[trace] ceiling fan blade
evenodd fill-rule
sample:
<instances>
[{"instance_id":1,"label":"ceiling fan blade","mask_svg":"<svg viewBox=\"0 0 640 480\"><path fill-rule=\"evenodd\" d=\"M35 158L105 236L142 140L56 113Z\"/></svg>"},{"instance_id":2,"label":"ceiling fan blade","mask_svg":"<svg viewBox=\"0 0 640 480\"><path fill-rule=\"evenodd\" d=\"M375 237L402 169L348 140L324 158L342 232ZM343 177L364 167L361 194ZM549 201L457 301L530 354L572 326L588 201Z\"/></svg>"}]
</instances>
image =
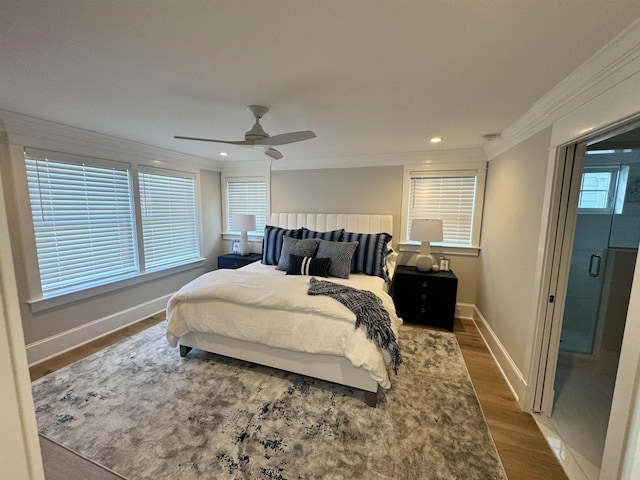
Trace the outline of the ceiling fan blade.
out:
<instances>
[{"instance_id":1,"label":"ceiling fan blade","mask_svg":"<svg viewBox=\"0 0 640 480\"><path fill-rule=\"evenodd\" d=\"M264 153L269 156L277 160L282 158L283 157L282 153L275 149L270 147L271 148L266 149Z\"/></svg>"},{"instance_id":2,"label":"ceiling fan blade","mask_svg":"<svg viewBox=\"0 0 640 480\"><path fill-rule=\"evenodd\" d=\"M235 145L253 145L254 143L253 141L249 141L245 140L241 141L229 141L212 139L192 137L180 136L174 136L174 138L179 139L189 140L202 141L218 143L230 144Z\"/></svg>"},{"instance_id":3,"label":"ceiling fan blade","mask_svg":"<svg viewBox=\"0 0 640 480\"><path fill-rule=\"evenodd\" d=\"M254 140L254 145L262 145L275 146L298 142L314 138L316 137L315 133L311 131L300 131L296 132L293 132L277 135L267 138L258 140Z\"/></svg>"}]
</instances>

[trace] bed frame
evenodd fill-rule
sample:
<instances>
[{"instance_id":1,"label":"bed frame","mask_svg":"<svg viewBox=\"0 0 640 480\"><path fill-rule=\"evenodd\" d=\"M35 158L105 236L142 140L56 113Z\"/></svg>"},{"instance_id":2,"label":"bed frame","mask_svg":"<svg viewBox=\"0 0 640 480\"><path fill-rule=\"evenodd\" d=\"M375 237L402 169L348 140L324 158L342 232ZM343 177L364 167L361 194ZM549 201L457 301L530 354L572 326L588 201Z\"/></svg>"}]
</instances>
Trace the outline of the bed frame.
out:
<instances>
[{"instance_id":1,"label":"bed frame","mask_svg":"<svg viewBox=\"0 0 640 480\"><path fill-rule=\"evenodd\" d=\"M179 338L180 355L184 357L193 348L312 377L363 390L365 403L374 408L377 404L378 384L370 376L366 370L355 367L345 357L322 354L312 354L281 349L213 334L191 332ZM270 225L286 228L299 228L304 227L318 231L327 231L343 228L348 231L363 233L393 232L393 217L389 215L331 214L289 213L272 213L270 221Z\"/></svg>"}]
</instances>

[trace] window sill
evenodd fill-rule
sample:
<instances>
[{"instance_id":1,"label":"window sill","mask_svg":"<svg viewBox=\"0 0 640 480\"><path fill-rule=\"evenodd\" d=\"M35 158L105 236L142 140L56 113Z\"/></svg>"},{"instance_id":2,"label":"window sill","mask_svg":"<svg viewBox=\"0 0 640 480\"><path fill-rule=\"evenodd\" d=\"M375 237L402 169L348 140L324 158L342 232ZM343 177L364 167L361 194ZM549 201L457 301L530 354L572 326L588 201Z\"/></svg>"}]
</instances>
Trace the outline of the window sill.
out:
<instances>
[{"instance_id":1,"label":"window sill","mask_svg":"<svg viewBox=\"0 0 640 480\"><path fill-rule=\"evenodd\" d=\"M240 234L235 233L231 233L223 232L222 235L223 240L236 240L240 239ZM263 235L248 235L248 238L249 242L262 242L263 240Z\"/></svg>"},{"instance_id":2,"label":"window sill","mask_svg":"<svg viewBox=\"0 0 640 480\"><path fill-rule=\"evenodd\" d=\"M435 254L457 256L479 256L480 252L480 247L465 247L441 245L435 245L431 247L431 252ZM418 253L420 250L420 245L413 243L398 243L398 252L407 252Z\"/></svg>"},{"instance_id":3,"label":"window sill","mask_svg":"<svg viewBox=\"0 0 640 480\"><path fill-rule=\"evenodd\" d=\"M99 295L146 282L161 278L181 272L203 267L205 261L204 257L189 263L178 265L164 269L140 274L135 276L124 279L74 292L68 293L46 298L32 299L27 301L32 313L40 312L49 309L62 306L70 303L87 299Z\"/></svg>"}]
</instances>

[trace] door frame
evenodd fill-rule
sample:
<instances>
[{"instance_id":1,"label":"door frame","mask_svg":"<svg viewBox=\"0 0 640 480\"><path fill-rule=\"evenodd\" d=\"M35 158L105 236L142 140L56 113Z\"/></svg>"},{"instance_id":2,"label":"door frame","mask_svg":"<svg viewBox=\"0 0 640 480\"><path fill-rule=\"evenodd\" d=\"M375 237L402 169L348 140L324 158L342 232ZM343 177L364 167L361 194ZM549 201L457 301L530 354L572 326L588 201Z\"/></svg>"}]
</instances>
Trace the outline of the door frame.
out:
<instances>
[{"instance_id":1,"label":"door frame","mask_svg":"<svg viewBox=\"0 0 640 480\"><path fill-rule=\"evenodd\" d=\"M531 411L550 416L553 403L555 378L566 295L577 218L579 194L587 141L577 143L559 147L556 154L550 208L550 218L547 231L547 246L543 263L543 282L538 304L539 324L542 330L537 336L535 357L538 363L531 403Z\"/></svg>"},{"instance_id":2,"label":"door frame","mask_svg":"<svg viewBox=\"0 0 640 480\"><path fill-rule=\"evenodd\" d=\"M640 128L640 118L636 117L594 132L589 135L557 147L552 170L551 190L549 212L542 263L541 286L537 307L537 328L532 359L533 384L522 407L533 412L550 416L553 403L555 377L571 256L577 218L579 193L587 146ZM554 302L548 301L554 295Z\"/></svg>"}]
</instances>

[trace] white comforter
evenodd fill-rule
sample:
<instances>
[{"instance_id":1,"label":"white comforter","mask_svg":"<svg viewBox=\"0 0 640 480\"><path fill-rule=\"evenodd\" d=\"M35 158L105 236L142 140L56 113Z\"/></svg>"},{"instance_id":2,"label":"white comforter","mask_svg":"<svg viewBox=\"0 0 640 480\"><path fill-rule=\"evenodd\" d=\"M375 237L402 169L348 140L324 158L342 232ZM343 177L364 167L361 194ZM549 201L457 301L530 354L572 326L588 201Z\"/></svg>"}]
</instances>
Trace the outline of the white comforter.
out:
<instances>
[{"instance_id":1,"label":"white comforter","mask_svg":"<svg viewBox=\"0 0 640 480\"><path fill-rule=\"evenodd\" d=\"M237 270L218 270L202 275L180 289L169 301L167 309L167 339L172 346L176 346L181 336L189 332L211 333L285 349L304 352L345 356L354 366L366 369L374 380L384 388L390 388L390 383L386 368L389 356L367 339L363 329L354 329L355 315L343 305L328 296L307 296L310 277L287 275L271 266L255 263ZM351 276L349 280L330 278L326 280L372 291L382 300L391 317L392 328L397 336L401 320L396 316L393 302L385 290L385 283L381 278L358 274Z\"/></svg>"}]
</instances>

